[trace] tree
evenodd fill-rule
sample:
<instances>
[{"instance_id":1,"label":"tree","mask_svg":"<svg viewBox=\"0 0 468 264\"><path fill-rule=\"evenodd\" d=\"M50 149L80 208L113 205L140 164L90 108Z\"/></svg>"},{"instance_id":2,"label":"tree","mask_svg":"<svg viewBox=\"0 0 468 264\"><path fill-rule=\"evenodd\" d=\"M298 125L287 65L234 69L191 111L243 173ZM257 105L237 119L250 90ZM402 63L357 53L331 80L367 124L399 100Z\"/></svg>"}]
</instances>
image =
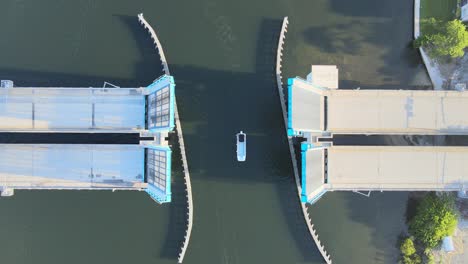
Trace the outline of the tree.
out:
<instances>
[{"instance_id":1,"label":"tree","mask_svg":"<svg viewBox=\"0 0 468 264\"><path fill-rule=\"evenodd\" d=\"M438 58L448 56L454 58L464 56L464 48L468 47L468 33L464 24L459 20L454 20L443 23L445 22L436 21L433 17L425 23L423 30L424 34L415 40L414 44L416 48L423 47L428 49L429 57Z\"/></svg>"},{"instance_id":2,"label":"tree","mask_svg":"<svg viewBox=\"0 0 468 264\"><path fill-rule=\"evenodd\" d=\"M416 250L412 238L406 238L403 242L400 247L401 252L403 255L404 256L410 256L416 253Z\"/></svg>"},{"instance_id":3,"label":"tree","mask_svg":"<svg viewBox=\"0 0 468 264\"><path fill-rule=\"evenodd\" d=\"M412 237L409 237L404 240L403 241L400 247L400 248L402 255L402 259L401 263L406 264L417 264L421 263L421 257L417 254L416 253L416 249Z\"/></svg>"},{"instance_id":4,"label":"tree","mask_svg":"<svg viewBox=\"0 0 468 264\"><path fill-rule=\"evenodd\" d=\"M427 248L433 248L438 245L443 238L452 234L454 231L457 224L457 216L455 208L455 204L453 196L449 194L445 194L437 197L435 194L429 194L425 196L417 207L415 216L411 220L409 224L409 229L416 239L422 242Z\"/></svg>"},{"instance_id":5,"label":"tree","mask_svg":"<svg viewBox=\"0 0 468 264\"><path fill-rule=\"evenodd\" d=\"M415 254L411 256L404 256L403 259L403 264L421 264L422 262L422 260L420 256L416 254Z\"/></svg>"}]
</instances>

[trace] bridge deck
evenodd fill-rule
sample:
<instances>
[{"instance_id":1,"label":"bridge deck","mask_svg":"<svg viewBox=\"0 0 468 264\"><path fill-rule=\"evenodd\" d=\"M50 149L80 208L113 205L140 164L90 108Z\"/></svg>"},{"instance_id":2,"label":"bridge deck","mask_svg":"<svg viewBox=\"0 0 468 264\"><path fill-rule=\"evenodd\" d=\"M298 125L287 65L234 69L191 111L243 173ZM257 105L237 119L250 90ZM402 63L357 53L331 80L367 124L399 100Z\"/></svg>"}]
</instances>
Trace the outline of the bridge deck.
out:
<instances>
[{"instance_id":1,"label":"bridge deck","mask_svg":"<svg viewBox=\"0 0 468 264\"><path fill-rule=\"evenodd\" d=\"M390 146L380 147L374 146L370 147L358 146L335 146L328 149L328 188L335 190L459 190L468 185L468 147L414 147Z\"/></svg>"},{"instance_id":2,"label":"bridge deck","mask_svg":"<svg viewBox=\"0 0 468 264\"><path fill-rule=\"evenodd\" d=\"M140 89L135 88L41 88L1 88L0 94L0 131L84 131L88 130L133 131L145 128L145 97Z\"/></svg>"},{"instance_id":3,"label":"bridge deck","mask_svg":"<svg viewBox=\"0 0 468 264\"><path fill-rule=\"evenodd\" d=\"M23 189L59 189L102 188L106 189L121 188L132 188L136 189L145 188L144 177L144 148L136 145L35 145L0 144L0 187Z\"/></svg>"},{"instance_id":4,"label":"bridge deck","mask_svg":"<svg viewBox=\"0 0 468 264\"><path fill-rule=\"evenodd\" d=\"M320 133L325 132L339 134L468 134L468 115L464 114L468 112L468 91L437 91L407 90L355 90L329 89L316 87L312 84L298 78L289 79L288 129L292 134L298 134L298 132L315 132Z\"/></svg>"},{"instance_id":5,"label":"bridge deck","mask_svg":"<svg viewBox=\"0 0 468 264\"><path fill-rule=\"evenodd\" d=\"M468 147L403 146L336 146L326 147L308 146L303 143L302 158L302 178L303 198L311 203L317 200L327 191L429 191L459 191L468 189Z\"/></svg>"},{"instance_id":6,"label":"bridge deck","mask_svg":"<svg viewBox=\"0 0 468 264\"><path fill-rule=\"evenodd\" d=\"M334 133L370 133L389 134L394 133L417 134L455 134L468 132L468 115L463 114L468 112L468 93L455 91L418 91L400 90L394 91L388 90L330 90L327 94L328 105L327 120L328 130Z\"/></svg>"}]
</instances>

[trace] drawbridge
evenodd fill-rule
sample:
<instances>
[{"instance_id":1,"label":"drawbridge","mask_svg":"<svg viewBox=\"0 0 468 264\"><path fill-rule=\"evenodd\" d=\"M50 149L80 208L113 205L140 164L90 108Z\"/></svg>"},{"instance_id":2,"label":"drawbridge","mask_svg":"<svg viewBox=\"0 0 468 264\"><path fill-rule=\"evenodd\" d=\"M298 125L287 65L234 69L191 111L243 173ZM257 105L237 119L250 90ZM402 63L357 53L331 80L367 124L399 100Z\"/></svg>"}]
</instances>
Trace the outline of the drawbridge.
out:
<instances>
[{"instance_id":1,"label":"drawbridge","mask_svg":"<svg viewBox=\"0 0 468 264\"><path fill-rule=\"evenodd\" d=\"M84 145L62 144L55 145L37 144L0 144L0 191L3 196L13 195L15 189L134 190L146 191L156 201L160 203L171 202L171 150L167 141L169 132L174 129L175 82L172 76L164 75L146 87L126 88L115 87L107 88L16 87L12 81L3 80L0 90L0 132L52 133L137 133L152 140L141 141L139 145Z\"/></svg>"},{"instance_id":2,"label":"drawbridge","mask_svg":"<svg viewBox=\"0 0 468 264\"><path fill-rule=\"evenodd\" d=\"M288 80L288 137L302 137L305 141L301 143L301 173L302 189L301 198L303 202L313 203L328 191L455 191L466 192L468 188L468 147L400 146L335 146L331 140L335 134L388 135L464 135L468 133L468 91L384 90L338 89L338 69L334 66L312 66L312 71L307 80L296 77Z\"/></svg>"}]
</instances>

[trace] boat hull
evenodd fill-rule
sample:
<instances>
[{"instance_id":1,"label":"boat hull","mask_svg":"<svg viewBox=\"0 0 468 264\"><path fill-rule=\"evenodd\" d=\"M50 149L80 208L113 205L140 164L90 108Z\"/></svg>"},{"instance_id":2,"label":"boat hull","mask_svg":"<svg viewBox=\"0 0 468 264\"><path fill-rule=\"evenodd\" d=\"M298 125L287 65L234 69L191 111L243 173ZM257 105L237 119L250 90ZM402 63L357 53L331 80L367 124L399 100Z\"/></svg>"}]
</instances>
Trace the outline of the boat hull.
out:
<instances>
[{"instance_id":1,"label":"boat hull","mask_svg":"<svg viewBox=\"0 0 468 264\"><path fill-rule=\"evenodd\" d=\"M246 160L246 134L241 131L240 133L236 134L237 144L237 151L236 149L237 156L237 160L240 162L242 162Z\"/></svg>"}]
</instances>

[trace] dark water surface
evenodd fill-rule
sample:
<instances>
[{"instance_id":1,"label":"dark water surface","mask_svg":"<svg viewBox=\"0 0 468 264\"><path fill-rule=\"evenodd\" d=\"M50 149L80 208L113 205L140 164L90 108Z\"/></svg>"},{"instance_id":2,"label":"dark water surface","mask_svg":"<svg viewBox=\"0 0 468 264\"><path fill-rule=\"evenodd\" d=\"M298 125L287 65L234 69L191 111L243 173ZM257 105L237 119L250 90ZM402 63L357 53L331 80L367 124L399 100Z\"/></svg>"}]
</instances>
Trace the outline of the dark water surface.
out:
<instances>
[{"instance_id":1,"label":"dark water surface","mask_svg":"<svg viewBox=\"0 0 468 264\"><path fill-rule=\"evenodd\" d=\"M0 2L0 78L14 80L17 86L100 86L106 81L122 86L145 86L161 74L159 58L146 32L137 23L136 14L141 11L158 32L177 83L177 98L184 130L194 195L195 215L192 238L185 262L201 264L210 263L323 263L308 233L298 203L274 76L276 44L282 17L287 15L290 19L284 62L285 76L307 75L311 64L337 64L340 70L340 86L344 88L425 88L430 84L416 52L409 48L412 34L412 1L336 0L292 1L288 0L228 1L81 0L63 1L6 0ZM158 206L144 192L50 191L18 191L13 197L0 200L0 252L4 263L35 263L44 264L81 263L175 263L185 228L185 203L180 165L174 158L174 203ZM404 225L404 216L407 193L379 193L367 198L351 193L329 193L310 210L321 238L333 257L335 263L394 263L396 254L395 242ZM242 129L248 134L247 163L235 162L235 133ZM33 139L46 143L54 140L37 137ZM108 143L103 139L93 138L96 143ZM123 143L135 140L118 138Z\"/></svg>"}]
</instances>

